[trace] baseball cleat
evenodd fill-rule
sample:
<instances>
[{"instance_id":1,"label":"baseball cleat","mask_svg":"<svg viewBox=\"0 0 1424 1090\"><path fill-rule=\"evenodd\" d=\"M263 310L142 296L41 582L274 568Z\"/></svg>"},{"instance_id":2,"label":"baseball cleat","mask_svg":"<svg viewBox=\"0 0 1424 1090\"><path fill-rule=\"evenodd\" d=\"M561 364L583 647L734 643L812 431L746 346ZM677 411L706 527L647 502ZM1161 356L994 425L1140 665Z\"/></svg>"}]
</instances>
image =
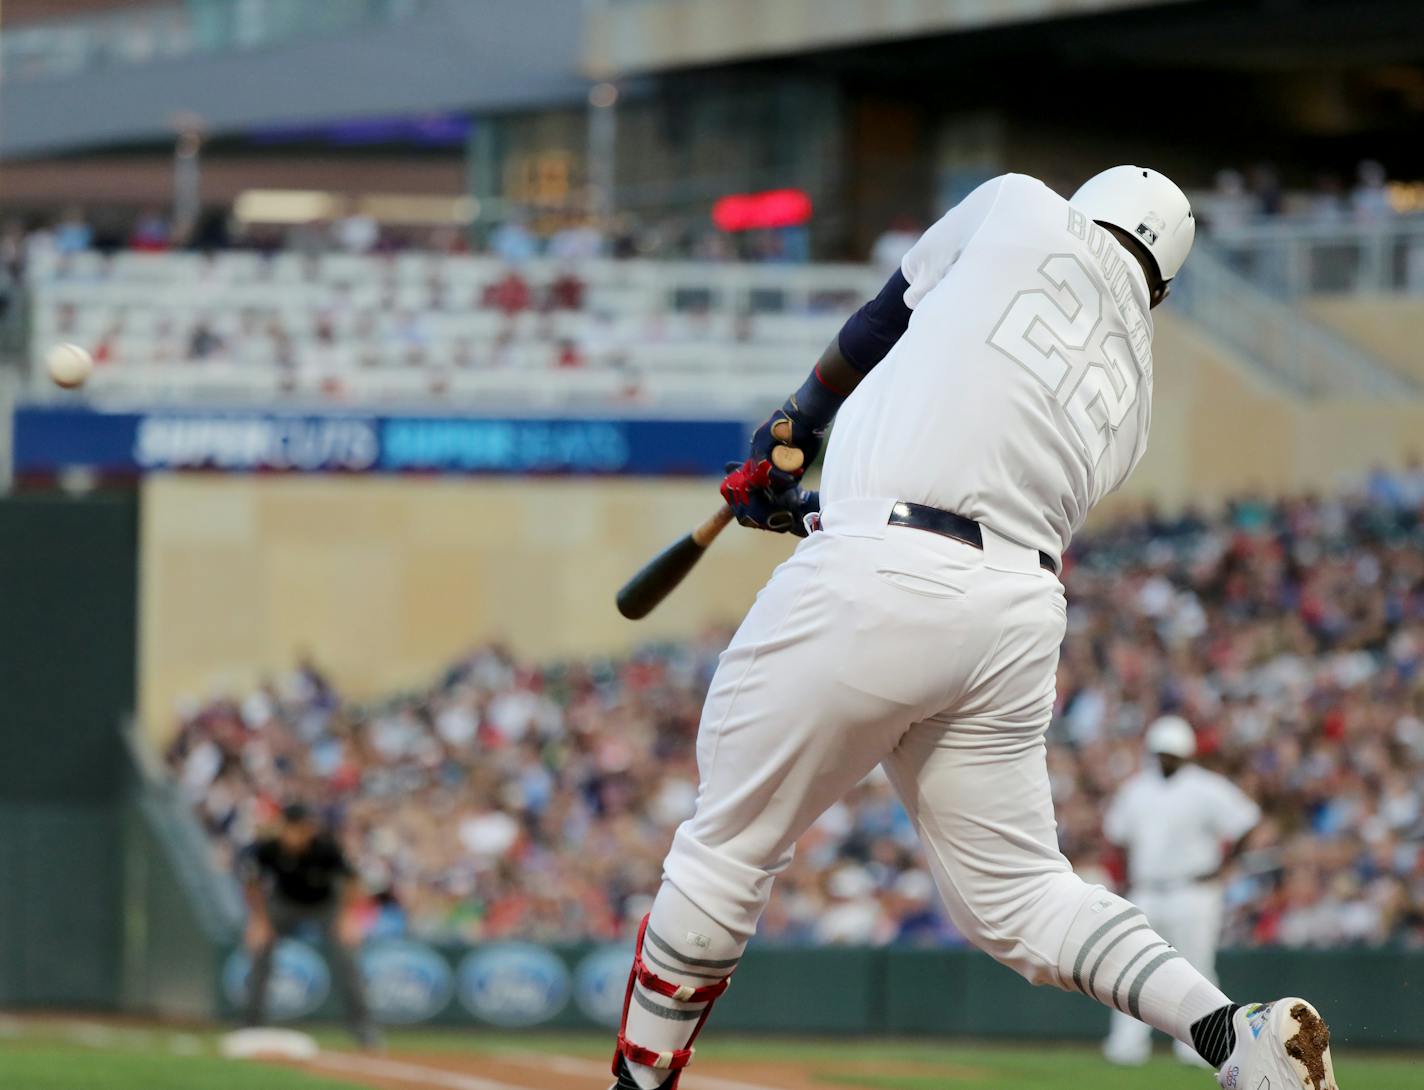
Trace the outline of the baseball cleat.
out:
<instances>
[{"instance_id":1,"label":"baseball cleat","mask_svg":"<svg viewBox=\"0 0 1424 1090\"><path fill-rule=\"evenodd\" d=\"M1217 1078L1222 1090L1338 1090L1329 1047L1329 1029L1315 1008L1303 999L1290 997L1264 1004L1252 1003L1240 1008L1232 1018L1237 1044L1218 1073Z\"/></svg>"}]
</instances>

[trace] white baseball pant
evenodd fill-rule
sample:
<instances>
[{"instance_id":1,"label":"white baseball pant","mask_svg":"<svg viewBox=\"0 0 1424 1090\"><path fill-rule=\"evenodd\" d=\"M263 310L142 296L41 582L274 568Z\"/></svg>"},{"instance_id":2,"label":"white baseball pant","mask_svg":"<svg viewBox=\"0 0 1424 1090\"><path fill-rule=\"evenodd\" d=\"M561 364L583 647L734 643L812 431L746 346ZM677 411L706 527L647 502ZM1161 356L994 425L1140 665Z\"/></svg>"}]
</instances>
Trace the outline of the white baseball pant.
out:
<instances>
[{"instance_id":1,"label":"white baseball pant","mask_svg":"<svg viewBox=\"0 0 1424 1090\"><path fill-rule=\"evenodd\" d=\"M720 661L704 709L696 748L701 780L696 812L676 833L649 926L666 981L693 986L729 972L755 930L776 876L788 866L796 841L818 816L881 763L916 825L949 916L965 937L1031 981L1080 990L1139 1015L1185 1040L1190 1022L1227 1002L1144 924L1136 908L1076 876L1059 851L1043 741L1054 703L1056 666L1067 619L1062 585L1034 551L985 530L983 550L920 529L886 526L892 500L839 502L823 511L822 530L807 537L764 587ZM639 986L632 989L625 1037L654 1051L681 1048L705 1004L678 1005ZM658 1085L656 1071L638 1071L640 1085Z\"/></svg>"}]
</instances>

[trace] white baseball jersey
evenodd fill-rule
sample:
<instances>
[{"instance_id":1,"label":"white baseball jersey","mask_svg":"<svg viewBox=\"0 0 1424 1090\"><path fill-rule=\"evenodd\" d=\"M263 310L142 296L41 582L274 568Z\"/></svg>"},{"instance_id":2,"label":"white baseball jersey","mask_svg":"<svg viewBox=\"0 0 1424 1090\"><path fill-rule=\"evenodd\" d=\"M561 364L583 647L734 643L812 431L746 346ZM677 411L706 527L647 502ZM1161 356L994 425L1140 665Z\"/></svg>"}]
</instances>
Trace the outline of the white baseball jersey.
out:
<instances>
[{"instance_id":1,"label":"white baseball jersey","mask_svg":"<svg viewBox=\"0 0 1424 1090\"><path fill-rule=\"evenodd\" d=\"M1127 850L1130 882L1136 887L1167 886L1196 880L1216 872L1223 860L1223 847L1240 839L1258 823L1262 815L1257 804L1226 778L1189 763L1167 778L1154 766L1146 768L1124 784L1111 803L1104 819L1104 831L1109 840Z\"/></svg>"},{"instance_id":2,"label":"white baseball jersey","mask_svg":"<svg viewBox=\"0 0 1424 1090\"><path fill-rule=\"evenodd\" d=\"M1112 236L1034 178L1010 173L985 183L925 232L902 260L911 315L907 331L839 411L822 476L822 505L845 499L907 500L949 510L980 522L1004 536L1058 558L1093 505L1125 480L1145 450L1150 420L1152 375L1151 324L1146 280L1137 261Z\"/></svg>"}]
</instances>

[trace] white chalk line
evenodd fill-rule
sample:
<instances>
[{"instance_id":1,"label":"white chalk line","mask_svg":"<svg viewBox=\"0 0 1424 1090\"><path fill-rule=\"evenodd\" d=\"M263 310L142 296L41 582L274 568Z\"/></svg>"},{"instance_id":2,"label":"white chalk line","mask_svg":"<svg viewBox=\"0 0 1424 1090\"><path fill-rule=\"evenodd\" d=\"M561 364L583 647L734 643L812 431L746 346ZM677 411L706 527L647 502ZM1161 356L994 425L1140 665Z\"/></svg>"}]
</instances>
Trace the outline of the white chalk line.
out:
<instances>
[{"instance_id":1,"label":"white chalk line","mask_svg":"<svg viewBox=\"0 0 1424 1090\"><path fill-rule=\"evenodd\" d=\"M305 1066L323 1068L346 1074L366 1074L419 1083L448 1090L530 1090L530 1088L414 1063L381 1058L323 1051L315 1058L305 1062Z\"/></svg>"}]
</instances>

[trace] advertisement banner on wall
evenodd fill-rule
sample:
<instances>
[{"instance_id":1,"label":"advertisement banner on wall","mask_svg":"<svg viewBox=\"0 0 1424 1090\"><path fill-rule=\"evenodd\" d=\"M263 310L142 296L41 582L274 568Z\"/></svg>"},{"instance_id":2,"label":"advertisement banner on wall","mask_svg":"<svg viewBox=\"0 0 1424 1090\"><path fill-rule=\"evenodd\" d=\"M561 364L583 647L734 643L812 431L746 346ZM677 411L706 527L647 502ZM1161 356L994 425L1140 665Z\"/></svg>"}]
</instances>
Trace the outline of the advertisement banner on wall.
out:
<instances>
[{"instance_id":1,"label":"advertisement banner on wall","mask_svg":"<svg viewBox=\"0 0 1424 1090\"><path fill-rule=\"evenodd\" d=\"M366 944L358 957L368 1004L376 1021L387 1026L476 1023L512 1029L554 1024L561 1026L618 1025L632 948L555 949L528 942L500 942L471 947L438 947L407 939L386 939ZM266 1005L268 1018L281 1022L341 1016L340 997L332 990L330 968L323 949L295 940L283 940L277 948ZM232 1018L246 1010L250 957L240 946L228 953L221 978L221 1009Z\"/></svg>"},{"instance_id":2,"label":"advertisement banner on wall","mask_svg":"<svg viewBox=\"0 0 1424 1090\"><path fill-rule=\"evenodd\" d=\"M462 960L457 971L457 991L461 1004L479 1020L505 1028L525 1028L548 1022L563 1010L571 995L571 976L562 959L545 947L528 943L510 942L475 948Z\"/></svg>"},{"instance_id":3,"label":"advertisement banner on wall","mask_svg":"<svg viewBox=\"0 0 1424 1090\"><path fill-rule=\"evenodd\" d=\"M731 420L612 418L542 418L290 413L258 411L159 410L111 412L86 407L21 406L14 413L13 464L16 473L52 472L75 466L119 473L162 471L329 473L406 473L694 476L721 476L726 461L742 457L747 437L743 423Z\"/></svg>"},{"instance_id":4,"label":"advertisement banner on wall","mask_svg":"<svg viewBox=\"0 0 1424 1090\"><path fill-rule=\"evenodd\" d=\"M366 988L366 1000L376 1021L389 1025L414 1025L431 1020L445 1009L454 992L454 977L449 963L439 952L421 943L402 940L386 940L367 945L360 955L360 965Z\"/></svg>"}]
</instances>

